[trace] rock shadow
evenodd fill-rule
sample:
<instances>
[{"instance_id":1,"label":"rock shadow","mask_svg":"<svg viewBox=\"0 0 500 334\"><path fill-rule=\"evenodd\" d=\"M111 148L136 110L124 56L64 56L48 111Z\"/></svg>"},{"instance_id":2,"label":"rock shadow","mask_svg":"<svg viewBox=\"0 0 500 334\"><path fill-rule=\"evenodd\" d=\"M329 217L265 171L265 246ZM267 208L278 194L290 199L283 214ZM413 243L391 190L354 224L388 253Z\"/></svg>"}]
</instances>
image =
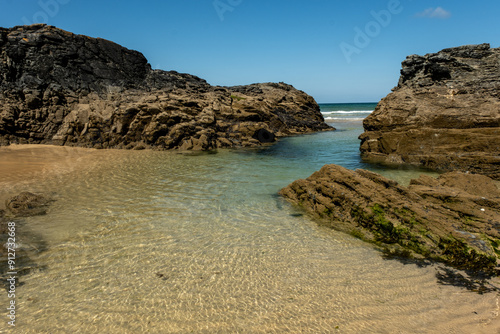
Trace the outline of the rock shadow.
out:
<instances>
[{"instance_id":1,"label":"rock shadow","mask_svg":"<svg viewBox=\"0 0 500 334\"><path fill-rule=\"evenodd\" d=\"M495 292L500 293L500 287L496 286L492 281L494 275L479 271L465 271L446 266L441 264L436 267L436 274L435 274L438 284L452 286L472 292L482 294ZM383 251L382 259L389 260L395 260L405 265L415 265L421 268L438 265L438 262L427 259L418 259L392 254L386 251Z\"/></svg>"}]
</instances>

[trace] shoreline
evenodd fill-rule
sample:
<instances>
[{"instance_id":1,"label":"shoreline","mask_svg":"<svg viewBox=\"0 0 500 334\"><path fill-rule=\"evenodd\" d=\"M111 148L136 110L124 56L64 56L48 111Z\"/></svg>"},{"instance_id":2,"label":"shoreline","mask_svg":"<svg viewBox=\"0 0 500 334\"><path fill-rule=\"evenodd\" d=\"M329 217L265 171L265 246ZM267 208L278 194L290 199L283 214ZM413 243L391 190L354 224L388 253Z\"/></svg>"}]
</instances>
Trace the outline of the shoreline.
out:
<instances>
[{"instance_id":1,"label":"shoreline","mask_svg":"<svg viewBox=\"0 0 500 334\"><path fill-rule=\"evenodd\" d=\"M0 147L0 175L2 175L0 182L0 210L5 208L5 202L8 197L15 195L22 191L30 191L33 187L35 182L38 182L42 178L47 178L69 173L79 168L81 162L83 158L88 157L98 151L97 149L53 145L33 144L14 144Z\"/></svg>"}]
</instances>

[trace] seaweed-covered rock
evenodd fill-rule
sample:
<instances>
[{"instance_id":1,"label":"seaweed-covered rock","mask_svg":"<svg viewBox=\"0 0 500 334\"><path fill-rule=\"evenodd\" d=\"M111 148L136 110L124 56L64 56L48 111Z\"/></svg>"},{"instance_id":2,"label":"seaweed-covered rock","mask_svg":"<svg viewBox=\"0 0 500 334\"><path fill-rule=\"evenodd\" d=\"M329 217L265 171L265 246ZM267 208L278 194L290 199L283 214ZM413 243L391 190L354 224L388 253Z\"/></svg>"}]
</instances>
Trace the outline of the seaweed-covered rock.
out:
<instances>
[{"instance_id":1,"label":"seaweed-covered rock","mask_svg":"<svg viewBox=\"0 0 500 334\"><path fill-rule=\"evenodd\" d=\"M281 190L281 194L293 203L297 204L329 226L352 234L365 240L377 243L398 254L423 256L445 262L459 268L496 273L499 268L497 263L500 256L500 192L493 180L485 176L455 172L444 174L436 179L424 175L411 182L409 187L403 187L396 182L380 175L366 170L352 171L336 165L327 165L304 180L298 180Z\"/></svg>"},{"instance_id":2,"label":"seaweed-covered rock","mask_svg":"<svg viewBox=\"0 0 500 334\"><path fill-rule=\"evenodd\" d=\"M46 214L47 209L49 204L52 200L44 195L27 192L23 192L6 200L6 207L8 211L12 216L17 217L24 217L40 215Z\"/></svg>"}]
</instances>

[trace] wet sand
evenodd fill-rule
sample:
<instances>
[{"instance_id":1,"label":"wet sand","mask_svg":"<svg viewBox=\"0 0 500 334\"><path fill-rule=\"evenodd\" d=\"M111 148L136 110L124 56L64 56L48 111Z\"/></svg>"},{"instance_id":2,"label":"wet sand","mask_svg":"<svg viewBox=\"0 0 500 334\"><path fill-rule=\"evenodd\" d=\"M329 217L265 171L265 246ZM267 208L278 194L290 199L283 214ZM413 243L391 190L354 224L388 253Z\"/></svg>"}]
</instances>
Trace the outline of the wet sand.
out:
<instances>
[{"instance_id":1,"label":"wet sand","mask_svg":"<svg viewBox=\"0 0 500 334\"><path fill-rule=\"evenodd\" d=\"M4 147L0 147L0 210L4 207L5 199L21 191L29 191L30 186L37 182L37 179L51 177L62 176L67 173L76 169L88 158L95 154L98 150L92 149L62 146L42 145L11 145Z\"/></svg>"}]
</instances>

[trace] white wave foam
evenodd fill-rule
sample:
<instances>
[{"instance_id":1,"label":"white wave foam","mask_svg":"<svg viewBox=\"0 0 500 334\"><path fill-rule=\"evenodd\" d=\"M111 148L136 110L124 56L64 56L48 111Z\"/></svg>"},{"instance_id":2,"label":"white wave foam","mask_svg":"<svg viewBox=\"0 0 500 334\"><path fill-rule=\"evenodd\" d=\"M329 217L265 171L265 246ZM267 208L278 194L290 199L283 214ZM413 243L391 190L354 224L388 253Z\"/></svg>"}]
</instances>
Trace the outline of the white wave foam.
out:
<instances>
[{"instance_id":1,"label":"white wave foam","mask_svg":"<svg viewBox=\"0 0 500 334\"><path fill-rule=\"evenodd\" d=\"M329 120L344 121L361 121L365 119L364 117L362 118L357 118L337 117L325 117L325 120Z\"/></svg>"},{"instance_id":2,"label":"white wave foam","mask_svg":"<svg viewBox=\"0 0 500 334\"><path fill-rule=\"evenodd\" d=\"M322 112L323 115L338 114L369 114L373 112L374 111L365 111L367 110L361 111L362 110L352 111L339 110L337 111L332 111Z\"/></svg>"}]
</instances>

